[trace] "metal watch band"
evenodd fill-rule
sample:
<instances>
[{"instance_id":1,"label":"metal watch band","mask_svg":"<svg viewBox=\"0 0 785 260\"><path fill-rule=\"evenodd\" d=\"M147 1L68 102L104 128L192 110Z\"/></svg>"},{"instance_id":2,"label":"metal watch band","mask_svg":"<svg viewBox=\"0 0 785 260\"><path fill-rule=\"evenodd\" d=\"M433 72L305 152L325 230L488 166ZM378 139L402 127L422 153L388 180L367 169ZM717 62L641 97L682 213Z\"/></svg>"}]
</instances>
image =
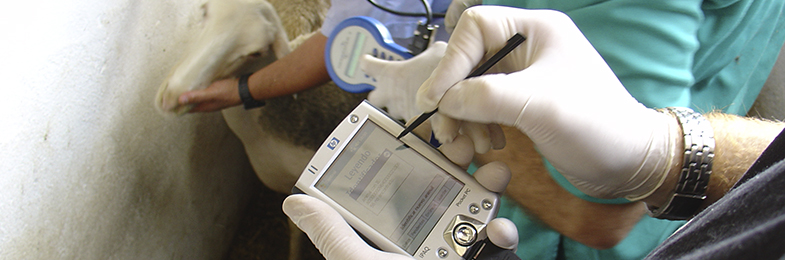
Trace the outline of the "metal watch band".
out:
<instances>
[{"instance_id":1,"label":"metal watch band","mask_svg":"<svg viewBox=\"0 0 785 260\"><path fill-rule=\"evenodd\" d=\"M241 100L246 110L255 108L260 107L265 105L265 102L260 100L256 100L251 96L250 91L248 85L248 80L251 74L245 74L240 76L238 80L238 89Z\"/></svg>"},{"instance_id":2,"label":"metal watch band","mask_svg":"<svg viewBox=\"0 0 785 260\"><path fill-rule=\"evenodd\" d=\"M675 188L674 193L665 206L659 208L649 207L652 217L677 220L689 219L699 212L701 205L706 197L706 191L711 173L714 154L715 143L713 131L709 122L700 114L688 108L670 107L665 110L675 115L683 130L684 142L684 154L683 164L677 186Z\"/></svg>"}]
</instances>

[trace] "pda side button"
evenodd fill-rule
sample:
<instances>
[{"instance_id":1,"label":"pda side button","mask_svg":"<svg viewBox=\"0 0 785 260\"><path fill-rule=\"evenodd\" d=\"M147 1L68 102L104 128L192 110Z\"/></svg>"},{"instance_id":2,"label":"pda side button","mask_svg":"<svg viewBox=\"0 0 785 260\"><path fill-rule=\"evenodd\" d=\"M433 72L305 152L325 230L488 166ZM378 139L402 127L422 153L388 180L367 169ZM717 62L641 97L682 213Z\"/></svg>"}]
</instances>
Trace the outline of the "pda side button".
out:
<instances>
[{"instance_id":1,"label":"pda side button","mask_svg":"<svg viewBox=\"0 0 785 260\"><path fill-rule=\"evenodd\" d=\"M462 246L468 246L474 243L477 237L477 232L475 228L471 225L466 223L462 223L455 227L453 235L455 242Z\"/></svg>"},{"instance_id":2,"label":"pda side button","mask_svg":"<svg viewBox=\"0 0 785 260\"><path fill-rule=\"evenodd\" d=\"M486 199L485 198L482 202L482 208L486 210L488 210L492 209L493 205L493 204L490 200Z\"/></svg>"},{"instance_id":3,"label":"pda side button","mask_svg":"<svg viewBox=\"0 0 785 260\"><path fill-rule=\"evenodd\" d=\"M444 248L438 248L437 253L438 257L441 258L446 258L448 256L449 252Z\"/></svg>"},{"instance_id":4,"label":"pda side button","mask_svg":"<svg viewBox=\"0 0 785 260\"><path fill-rule=\"evenodd\" d=\"M469 212L472 214L478 214L480 210L479 206L477 204L473 203L469 205Z\"/></svg>"}]
</instances>

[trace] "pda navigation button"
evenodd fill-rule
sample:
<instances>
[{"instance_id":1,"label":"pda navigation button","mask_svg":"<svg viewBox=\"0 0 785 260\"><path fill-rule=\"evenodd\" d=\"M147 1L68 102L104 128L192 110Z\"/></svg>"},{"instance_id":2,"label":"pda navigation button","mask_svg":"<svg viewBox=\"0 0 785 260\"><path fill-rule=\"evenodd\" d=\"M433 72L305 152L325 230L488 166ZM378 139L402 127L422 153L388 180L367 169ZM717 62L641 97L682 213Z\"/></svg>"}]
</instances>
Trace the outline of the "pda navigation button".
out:
<instances>
[{"instance_id":1,"label":"pda navigation button","mask_svg":"<svg viewBox=\"0 0 785 260\"><path fill-rule=\"evenodd\" d=\"M460 224L454 229L453 238L455 242L462 246L468 246L474 243L477 237L477 231L472 225L465 223Z\"/></svg>"}]
</instances>

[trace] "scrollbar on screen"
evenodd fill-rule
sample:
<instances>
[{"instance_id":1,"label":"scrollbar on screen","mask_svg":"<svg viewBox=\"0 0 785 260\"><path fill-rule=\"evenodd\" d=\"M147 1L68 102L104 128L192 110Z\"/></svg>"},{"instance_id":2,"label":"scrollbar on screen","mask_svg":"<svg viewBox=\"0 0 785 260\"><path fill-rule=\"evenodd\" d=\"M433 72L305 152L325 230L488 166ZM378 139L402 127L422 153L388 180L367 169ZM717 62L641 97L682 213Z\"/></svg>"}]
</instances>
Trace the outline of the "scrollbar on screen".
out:
<instances>
[{"instance_id":1,"label":"scrollbar on screen","mask_svg":"<svg viewBox=\"0 0 785 260\"><path fill-rule=\"evenodd\" d=\"M316 184L318 189L386 237L411 254L415 252L464 186L465 185L412 149L395 150L403 143L368 119Z\"/></svg>"}]
</instances>

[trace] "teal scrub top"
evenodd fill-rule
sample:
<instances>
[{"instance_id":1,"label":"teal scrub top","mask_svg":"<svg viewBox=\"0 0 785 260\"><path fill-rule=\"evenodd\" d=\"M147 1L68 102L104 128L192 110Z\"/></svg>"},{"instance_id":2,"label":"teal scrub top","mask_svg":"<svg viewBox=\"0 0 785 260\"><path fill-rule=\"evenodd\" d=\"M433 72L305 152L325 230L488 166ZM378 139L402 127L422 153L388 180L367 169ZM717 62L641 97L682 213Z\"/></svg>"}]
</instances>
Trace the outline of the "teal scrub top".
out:
<instances>
[{"instance_id":1,"label":"teal scrub top","mask_svg":"<svg viewBox=\"0 0 785 260\"><path fill-rule=\"evenodd\" d=\"M783 1L758 1L746 0L709 1L687 0L665 1L615 0L485 0L483 4L512 6L530 9L554 9L567 13L606 61L628 91L640 102L649 107L689 107L699 112L720 111L744 116L755 100L771 70L785 39L785 32L779 32L783 27ZM529 216L515 203L504 198L499 216L511 219L518 226L520 239L518 254L522 259L641 259L685 222L660 220L646 216L636 225L627 237L613 248L605 250L592 249L561 235ZM546 161L546 166L557 181L570 192L586 200L605 203L626 203L624 199L602 200L590 197L577 190Z\"/></svg>"}]
</instances>

